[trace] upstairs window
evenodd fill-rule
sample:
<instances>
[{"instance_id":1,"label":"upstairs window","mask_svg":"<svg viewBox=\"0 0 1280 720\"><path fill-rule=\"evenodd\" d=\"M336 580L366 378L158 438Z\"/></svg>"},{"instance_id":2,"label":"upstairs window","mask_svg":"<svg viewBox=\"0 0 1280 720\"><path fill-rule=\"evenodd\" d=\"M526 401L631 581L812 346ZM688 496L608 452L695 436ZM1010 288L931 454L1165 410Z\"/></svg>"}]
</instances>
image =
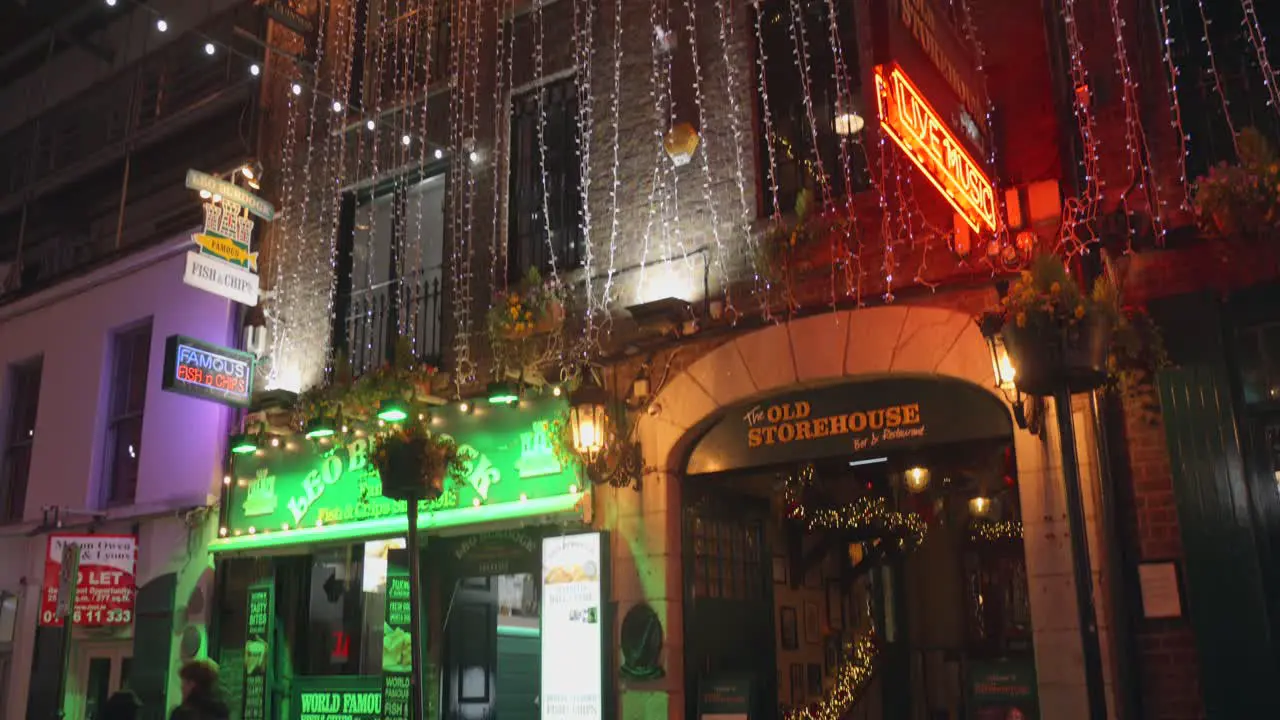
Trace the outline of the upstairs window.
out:
<instances>
[{"instance_id":1,"label":"upstairs window","mask_svg":"<svg viewBox=\"0 0 1280 720\"><path fill-rule=\"evenodd\" d=\"M152 327L148 322L119 332L114 337L110 383L110 404L107 435L108 467L105 499L108 506L135 502L141 449L141 441Z\"/></svg>"},{"instance_id":2,"label":"upstairs window","mask_svg":"<svg viewBox=\"0 0 1280 720\"><path fill-rule=\"evenodd\" d=\"M510 157L508 277L515 281L533 267L544 273L554 267L559 270L580 267L584 252L584 239L581 230L581 203L579 150L580 138L578 119L576 78L568 78L545 85L513 98L512 104ZM541 147L539 141L539 110L545 111Z\"/></svg>"},{"instance_id":3,"label":"upstairs window","mask_svg":"<svg viewBox=\"0 0 1280 720\"><path fill-rule=\"evenodd\" d=\"M776 181L778 209L783 213L792 212L799 192L807 187L819 201L823 197L821 177L825 177L833 198L870 187L865 155L857 142L871 111L862 104L853 3L829 3L825 0L761 0L755 12L760 13L761 45L755 51L767 58L765 66L766 93L757 92L758 147L764 215L774 212L772 185ZM835 7L839 56L830 38L830 7ZM837 82L837 56L842 58L847 88L839 88ZM773 177L770 177L770 139L772 143ZM766 103L773 136L765 122ZM798 65L808 66L803 76ZM848 163L848 188L844 163ZM806 103L806 81L810 103ZM844 157L841 152L841 142L845 143ZM806 62L797 64L797 55Z\"/></svg>"},{"instance_id":4,"label":"upstairs window","mask_svg":"<svg viewBox=\"0 0 1280 720\"><path fill-rule=\"evenodd\" d=\"M42 372L42 361L37 359L12 366L9 370L10 407L3 458L4 462L0 477L0 522L18 522L23 517L36 425L38 403Z\"/></svg>"}]
</instances>

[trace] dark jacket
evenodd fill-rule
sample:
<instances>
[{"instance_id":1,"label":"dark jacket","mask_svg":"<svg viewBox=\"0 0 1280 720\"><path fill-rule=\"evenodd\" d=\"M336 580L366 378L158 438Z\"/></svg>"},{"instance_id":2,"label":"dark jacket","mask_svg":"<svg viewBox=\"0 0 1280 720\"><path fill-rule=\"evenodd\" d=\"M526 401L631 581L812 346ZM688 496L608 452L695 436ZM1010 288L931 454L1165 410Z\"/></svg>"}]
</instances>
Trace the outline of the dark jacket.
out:
<instances>
[{"instance_id":1,"label":"dark jacket","mask_svg":"<svg viewBox=\"0 0 1280 720\"><path fill-rule=\"evenodd\" d=\"M193 694L187 697L180 706L174 709L170 716L170 720L229 720L230 716L228 706L222 701L214 697L197 695Z\"/></svg>"}]
</instances>

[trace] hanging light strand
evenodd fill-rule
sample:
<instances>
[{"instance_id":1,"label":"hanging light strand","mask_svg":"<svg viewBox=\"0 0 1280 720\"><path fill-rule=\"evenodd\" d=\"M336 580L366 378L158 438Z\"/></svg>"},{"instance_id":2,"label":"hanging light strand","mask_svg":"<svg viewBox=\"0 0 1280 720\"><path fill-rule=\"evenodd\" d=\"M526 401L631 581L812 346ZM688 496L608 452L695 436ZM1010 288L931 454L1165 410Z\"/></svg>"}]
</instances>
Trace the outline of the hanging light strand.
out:
<instances>
[{"instance_id":1,"label":"hanging light strand","mask_svg":"<svg viewBox=\"0 0 1280 720\"><path fill-rule=\"evenodd\" d=\"M594 98L592 76L594 12L595 0L573 0L573 47L576 72L575 84L577 103L576 114L579 170L578 175L580 201L579 210L579 230L581 234L584 288L586 299L584 317L585 329L577 350L584 361L589 358L591 346L596 343L596 324L597 309L594 293L595 262L592 235L592 215L590 197L592 174L591 156L594 122Z\"/></svg>"},{"instance_id":2,"label":"hanging light strand","mask_svg":"<svg viewBox=\"0 0 1280 720\"><path fill-rule=\"evenodd\" d=\"M1158 18L1158 39L1161 46L1163 62L1167 77L1167 86L1171 116L1170 122L1172 130L1176 134L1178 145L1177 159L1179 176L1178 183L1181 189L1180 209L1185 212L1191 212L1190 186L1187 169L1188 139L1182 117L1182 110L1178 90L1180 72L1174 60L1172 49L1174 40L1170 27L1168 4L1166 0L1157 0Z\"/></svg>"},{"instance_id":3,"label":"hanging light strand","mask_svg":"<svg viewBox=\"0 0 1280 720\"><path fill-rule=\"evenodd\" d=\"M1267 104L1280 116L1280 79L1270 63L1266 47L1266 42L1260 21L1257 16L1253 0L1241 0L1243 15L1242 23L1254 52L1256 59L1269 100Z\"/></svg>"},{"instance_id":4,"label":"hanging light strand","mask_svg":"<svg viewBox=\"0 0 1280 720\"><path fill-rule=\"evenodd\" d=\"M612 80L609 117L611 140L611 156L609 202L609 237L608 266L600 303L603 325L602 332L607 333L611 328L612 311L610 312L616 264L617 246L619 240L620 166L621 123L620 118L622 66L623 58L623 9L622 0L614 0L613 7L612 50Z\"/></svg>"},{"instance_id":5,"label":"hanging light strand","mask_svg":"<svg viewBox=\"0 0 1280 720\"><path fill-rule=\"evenodd\" d=\"M1062 8L1069 59L1070 73L1073 89L1073 106L1082 148L1080 163L1083 171L1085 182L1080 195L1064 202L1062 227L1060 239L1064 254L1069 257L1084 250L1085 241L1080 237L1093 238L1092 228L1099 206L1099 195L1105 183L1099 176L1099 146L1089 78L1084 59L1084 52L1076 17L1076 0L1063 0Z\"/></svg>"},{"instance_id":6,"label":"hanging light strand","mask_svg":"<svg viewBox=\"0 0 1280 720\"><path fill-rule=\"evenodd\" d=\"M1225 122L1229 131L1234 152L1238 159L1240 155L1240 151L1238 135L1231 113L1229 102L1218 66L1211 36L1211 24L1204 6L1204 0L1196 0L1197 8L1204 33L1202 39L1205 45L1206 56L1214 90L1218 96Z\"/></svg>"}]
</instances>

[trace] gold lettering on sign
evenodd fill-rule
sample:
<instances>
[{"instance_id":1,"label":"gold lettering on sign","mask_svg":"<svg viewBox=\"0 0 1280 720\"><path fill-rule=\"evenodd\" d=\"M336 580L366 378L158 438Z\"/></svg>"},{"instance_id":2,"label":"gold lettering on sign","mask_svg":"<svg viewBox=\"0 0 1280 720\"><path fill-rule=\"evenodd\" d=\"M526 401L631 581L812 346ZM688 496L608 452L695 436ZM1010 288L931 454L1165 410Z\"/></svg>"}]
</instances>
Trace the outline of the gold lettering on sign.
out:
<instances>
[{"instance_id":1,"label":"gold lettering on sign","mask_svg":"<svg viewBox=\"0 0 1280 720\"><path fill-rule=\"evenodd\" d=\"M757 406L748 411L743 418L748 425L747 440L749 448L787 444L798 441L845 435L856 435L870 432L875 434L875 441L858 442L859 447L876 444L882 440L893 440L924 436L924 428L918 403L903 404L813 418L811 404L803 400L764 407Z\"/></svg>"}]
</instances>

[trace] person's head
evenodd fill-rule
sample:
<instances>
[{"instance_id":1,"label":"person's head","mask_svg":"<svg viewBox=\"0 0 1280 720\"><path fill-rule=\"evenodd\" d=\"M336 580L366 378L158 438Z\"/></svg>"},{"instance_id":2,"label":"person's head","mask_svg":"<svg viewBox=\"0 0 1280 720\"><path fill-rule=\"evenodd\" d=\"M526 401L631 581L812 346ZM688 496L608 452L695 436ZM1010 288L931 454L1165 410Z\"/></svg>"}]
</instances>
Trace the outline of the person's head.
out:
<instances>
[{"instance_id":1,"label":"person's head","mask_svg":"<svg viewBox=\"0 0 1280 720\"><path fill-rule=\"evenodd\" d=\"M104 720L136 720L141 703L136 695L131 690L122 690L112 695L106 702L98 716Z\"/></svg>"},{"instance_id":2,"label":"person's head","mask_svg":"<svg viewBox=\"0 0 1280 720\"><path fill-rule=\"evenodd\" d=\"M214 694L218 679L218 667L213 661L201 658L188 661L181 667L178 674L182 684L183 698L194 696L209 696Z\"/></svg>"}]
</instances>

